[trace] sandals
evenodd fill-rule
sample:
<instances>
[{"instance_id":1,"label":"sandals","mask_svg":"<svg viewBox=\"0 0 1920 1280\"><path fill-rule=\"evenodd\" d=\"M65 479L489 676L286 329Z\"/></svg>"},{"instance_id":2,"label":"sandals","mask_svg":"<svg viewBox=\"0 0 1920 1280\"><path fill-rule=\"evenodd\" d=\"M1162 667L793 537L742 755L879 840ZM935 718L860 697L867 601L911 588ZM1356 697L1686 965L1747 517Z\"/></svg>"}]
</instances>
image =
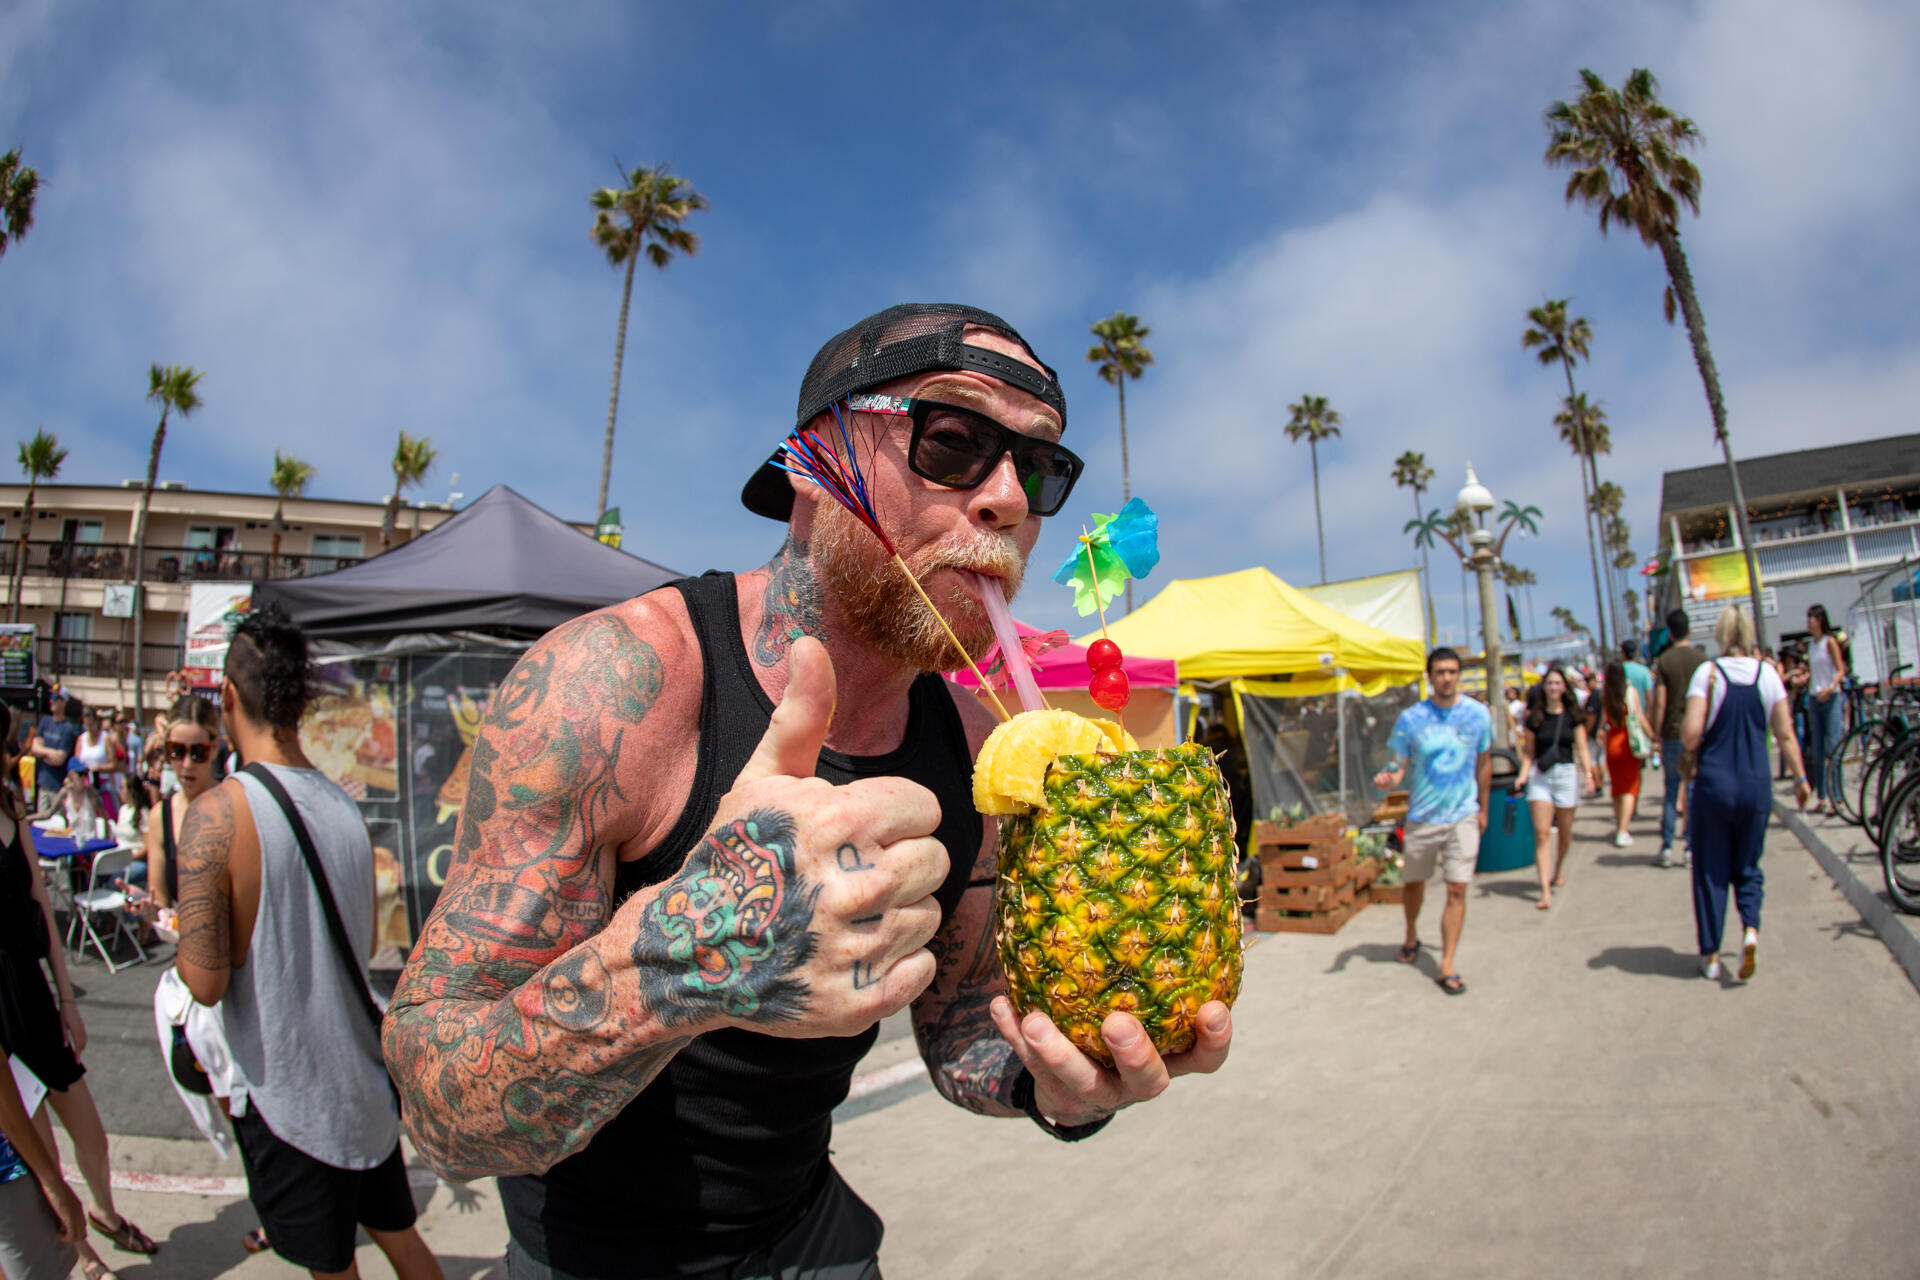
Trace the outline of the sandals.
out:
<instances>
[{"instance_id":1,"label":"sandals","mask_svg":"<svg viewBox=\"0 0 1920 1280\"><path fill-rule=\"evenodd\" d=\"M267 1251L271 1247L264 1229L256 1228L244 1235L242 1243L244 1250L249 1254L256 1254Z\"/></svg>"},{"instance_id":2,"label":"sandals","mask_svg":"<svg viewBox=\"0 0 1920 1280\"><path fill-rule=\"evenodd\" d=\"M1466 993L1466 984L1458 973L1453 973L1440 976L1436 980L1437 985L1450 996L1456 996Z\"/></svg>"},{"instance_id":3,"label":"sandals","mask_svg":"<svg viewBox=\"0 0 1920 1280\"><path fill-rule=\"evenodd\" d=\"M87 1216L93 1228L122 1251L149 1256L158 1252L158 1245L122 1213L120 1224L117 1228L109 1228L101 1218L89 1210Z\"/></svg>"},{"instance_id":4,"label":"sandals","mask_svg":"<svg viewBox=\"0 0 1920 1280\"><path fill-rule=\"evenodd\" d=\"M1415 962L1422 946L1421 941L1417 940L1413 943L1402 945L1399 949L1397 955L1397 962L1404 964L1411 964Z\"/></svg>"}]
</instances>

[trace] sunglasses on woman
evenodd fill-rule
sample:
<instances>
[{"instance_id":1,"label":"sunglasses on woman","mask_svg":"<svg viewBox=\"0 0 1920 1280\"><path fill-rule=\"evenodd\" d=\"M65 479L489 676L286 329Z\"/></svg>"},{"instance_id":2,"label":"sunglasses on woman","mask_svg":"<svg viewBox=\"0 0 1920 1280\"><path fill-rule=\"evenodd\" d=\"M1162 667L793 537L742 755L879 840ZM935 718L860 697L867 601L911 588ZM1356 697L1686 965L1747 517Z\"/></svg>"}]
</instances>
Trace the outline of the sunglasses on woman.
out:
<instances>
[{"instance_id":1,"label":"sunglasses on woman","mask_svg":"<svg viewBox=\"0 0 1920 1280\"><path fill-rule=\"evenodd\" d=\"M205 763L212 758L214 747L208 743L188 744L169 741L166 745L166 755L168 760L177 762L189 759L196 763Z\"/></svg>"},{"instance_id":2,"label":"sunglasses on woman","mask_svg":"<svg viewBox=\"0 0 1920 1280\"><path fill-rule=\"evenodd\" d=\"M1016 474L1032 515L1051 516L1060 511L1084 467L1083 460L1060 444L1019 433L972 409L936 401L862 393L848 398L848 410L909 417L912 427L907 461L914 474L943 486L963 490L978 487L993 473L1003 455L1012 453Z\"/></svg>"}]
</instances>

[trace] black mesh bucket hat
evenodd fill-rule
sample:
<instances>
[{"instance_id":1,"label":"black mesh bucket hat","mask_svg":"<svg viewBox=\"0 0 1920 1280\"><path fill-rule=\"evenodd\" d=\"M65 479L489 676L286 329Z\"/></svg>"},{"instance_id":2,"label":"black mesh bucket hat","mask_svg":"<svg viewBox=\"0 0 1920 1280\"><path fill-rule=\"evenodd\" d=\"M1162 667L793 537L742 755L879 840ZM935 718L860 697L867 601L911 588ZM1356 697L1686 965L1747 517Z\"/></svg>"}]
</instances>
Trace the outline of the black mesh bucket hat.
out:
<instances>
[{"instance_id":1,"label":"black mesh bucket hat","mask_svg":"<svg viewBox=\"0 0 1920 1280\"><path fill-rule=\"evenodd\" d=\"M996 315L966 305L911 303L894 306L867 318L826 342L811 362L800 391L795 426L802 426L849 396L904 377L939 370L965 370L989 375L1031 394L1057 411L1065 428L1066 404L1055 371L1043 363L1014 328ZM758 467L742 490L742 503L753 513L784 522L791 517L793 492L785 472L769 460ZM1039 369L996 351L962 342L962 334L968 325L990 329L1019 344Z\"/></svg>"}]
</instances>

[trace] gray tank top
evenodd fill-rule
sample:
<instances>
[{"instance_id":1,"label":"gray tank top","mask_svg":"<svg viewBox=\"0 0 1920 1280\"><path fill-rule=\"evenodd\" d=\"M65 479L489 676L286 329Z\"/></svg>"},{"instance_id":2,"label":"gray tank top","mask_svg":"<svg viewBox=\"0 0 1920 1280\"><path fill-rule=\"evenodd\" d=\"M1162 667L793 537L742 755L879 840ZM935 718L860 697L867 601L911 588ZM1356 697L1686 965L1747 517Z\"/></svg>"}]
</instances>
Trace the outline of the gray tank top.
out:
<instances>
[{"instance_id":1,"label":"gray tank top","mask_svg":"<svg viewBox=\"0 0 1920 1280\"><path fill-rule=\"evenodd\" d=\"M315 887L291 829L274 799L256 779L238 773L259 838L261 858L260 903L246 962L232 970L224 1006L228 1041L250 1099L277 1137L318 1160L338 1168L362 1170L376 1166L392 1152L398 1139L397 1113L377 1037L352 982L365 980L374 916L372 850L364 821L350 796L318 771L268 765L301 813L327 875L360 971L356 979L347 973L330 938Z\"/></svg>"}]
</instances>

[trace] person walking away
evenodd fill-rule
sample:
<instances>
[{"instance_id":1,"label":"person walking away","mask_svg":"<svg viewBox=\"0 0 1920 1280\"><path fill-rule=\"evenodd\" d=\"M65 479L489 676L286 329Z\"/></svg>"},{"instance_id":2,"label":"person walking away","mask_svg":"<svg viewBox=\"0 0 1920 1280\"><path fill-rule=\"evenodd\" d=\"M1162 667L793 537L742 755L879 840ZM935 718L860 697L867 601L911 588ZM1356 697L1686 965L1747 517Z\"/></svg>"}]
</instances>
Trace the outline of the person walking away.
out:
<instances>
[{"instance_id":1,"label":"person walking away","mask_svg":"<svg viewBox=\"0 0 1920 1280\"><path fill-rule=\"evenodd\" d=\"M1604 675L1602 705L1604 750L1615 823L1614 846L1624 848L1632 845L1630 823L1636 811L1642 780L1642 757L1651 752L1653 735L1638 688L1629 680L1624 661L1609 662Z\"/></svg>"},{"instance_id":2,"label":"person walking away","mask_svg":"<svg viewBox=\"0 0 1920 1280\"><path fill-rule=\"evenodd\" d=\"M78 1260L77 1244L84 1242L86 1227L79 1202L63 1180L56 1153L44 1143L25 1106L11 1071L0 1070L0 1274L11 1280L66 1280ZM90 1269L89 1275L108 1275Z\"/></svg>"},{"instance_id":3,"label":"person walking away","mask_svg":"<svg viewBox=\"0 0 1920 1280\"><path fill-rule=\"evenodd\" d=\"M244 1104L235 1087L233 1125L255 1210L276 1253L318 1276L355 1276L355 1228L363 1226L402 1280L437 1280L441 1271L419 1234L400 1150L397 1106L368 1007L366 957L373 951L374 873L367 827L352 799L312 766L300 747L298 728L312 681L306 638L276 605L249 613L233 632L219 697L228 734L245 758L277 783L292 812L252 769L223 781L188 807L178 841L178 973L200 1005L221 1007L236 1074L246 1085ZM356 959L350 971L335 942L322 893L329 893ZM324 877L309 870L300 847L308 841ZM192 720L181 712L168 732L184 734ZM266 961L246 963L256 950Z\"/></svg>"},{"instance_id":4,"label":"person walking away","mask_svg":"<svg viewBox=\"0 0 1920 1280\"><path fill-rule=\"evenodd\" d=\"M86 1082L80 1056L86 1050L87 1036L68 972L65 948L55 944L51 926L53 915L24 809L16 808L11 792L0 789L0 1052L20 1060L48 1088L47 1102L67 1132L88 1191L90 1222L122 1251L151 1255L158 1248L142 1230L118 1212L114 1202L107 1135ZM51 1123L42 1107L34 1119L47 1150L56 1150ZM106 1271L83 1239L76 1244L90 1275Z\"/></svg>"},{"instance_id":5,"label":"person walking away","mask_svg":"<svg viewBox=\"0 0 1920 1280\"><path fill-rule=\"evenodd\" d=\"M1643 715L1649 714L1652 704L1654 680L1651 667L1642 659L1642 644L1637 638L1629 638L1621 641L1621 651L1628 681L1638 693ZM1642 763L1657 770L1662 766L1655 739L1655 747Z\"/></svg>"},{"instance_id":6,"label":"person walking away","mask_svg":"<svg viewBox=\"0 0 1920 1280\"><path fill-rule=\"evenodd\" d=\"M1442 951L1437 982L1449 995L1463 994L1467 988L1455 965L1464 922L1467 892L1477 859L1480 835L1486 827L1491 777L1491 717L1486 705L1459 695L1460 657L1452 648L1438 647L1429 654L1426 667L1431 695L1400 713L1388 740L1389 766L1373 779L1382 792L1394 790L1409 778L1409 805L1404 831L1403 903L1407 935L1398 959L1413 964L1421 947L1417 927L1427 882L1439 869L1446 885L1446 899L1441 916Z\"/></svg>"},{"instance_id":7,"label":"person walking away","mask_svg":"<svg viewBox=\"0 0 1920 1280\"><path fill-rule=\"evenodd\" d=\"M1833 632L1825 605L1815 604L1808 609L1807 620L1810 636L1808 650L1807 749L1805 761L1815 800L1815 814L1835 813L1831 797L1827 793L1827 760L1841 738L1845 700L1841 688L1849 670L1841 646Z\"/></svg>"},{"instance_id":8,"label":"person walking away","mask_svg":"<svg viewBox=\"0 0 1920 1280\"><path fill-rule=\"evenodd\" d=\"M35 813L44 815L52 810L65 779L67 765L79 735L79 726L67 717L68 698L63 691L55 689L49 703L49 712L38 721L29 750L36 762Z\"/></svg>"},{"instance_id":9,"label":"person walking away","mask_svg":"<svg viewBox=\"0 0 1920 1280\"><path fill-rule=\"evenodd\" d=\"M1552 889L1565 884L1565 864L1570 849L1574 821L1581 794L1595 789L1584 713L1577 707L1563 667L1553 664L1533 691L1521 741L1521 768L1515 784L1524 787L1535 834L1536 866L1540 887L1537 909L1546 911L1552 907Z\"/></svg>"},{"instance_id":10,"label":"person walking away","mask_svg":"<svg viewBox=\"0 0 1920 1280\"><path fill-rule=\"evenodd\" d=\"M1756 657L1752 619L1740 606L1729 604L1716 622L1715 639L1725 657L1702 665L1689 687L1681 740L1699 756L1690 805L1689 837L1693 856L1693 888L1697 938L1703 976L1717 980L1721 974L1719 959L1727 896L1731 887L1744 930L1738 981L1750 980L1755 974L1764 882L1760 862L1773 799L1767 744L1769 723L1787 749L1795 772L1795 800L1803 810L1812 792L1790 729L1790 711L1779 673Z\"/></svg>"},{"instance_id":11,"label":"person walking away","mask_svg":"<svg viewBox=\"0 0 1920 1280\"><path fill-rule=\"evenodd\" d=\"M1703 652L1689 641L1690 623L1684 610L1676 609L1667 614L1666 627L1672 642L1655 663L1655 687L1651 720L1659 731L1663 784L1661 824L1661 846L1655 865L1665 868L1673 866L1673 849L1678 821L1685 816L1686 800L1683 758L1686 753L1681 738L1687 695L1693 675L1706 658ZM1688 853L1682 844L1681 865L1688 865Z\"/></svg>"}]
</instances>

